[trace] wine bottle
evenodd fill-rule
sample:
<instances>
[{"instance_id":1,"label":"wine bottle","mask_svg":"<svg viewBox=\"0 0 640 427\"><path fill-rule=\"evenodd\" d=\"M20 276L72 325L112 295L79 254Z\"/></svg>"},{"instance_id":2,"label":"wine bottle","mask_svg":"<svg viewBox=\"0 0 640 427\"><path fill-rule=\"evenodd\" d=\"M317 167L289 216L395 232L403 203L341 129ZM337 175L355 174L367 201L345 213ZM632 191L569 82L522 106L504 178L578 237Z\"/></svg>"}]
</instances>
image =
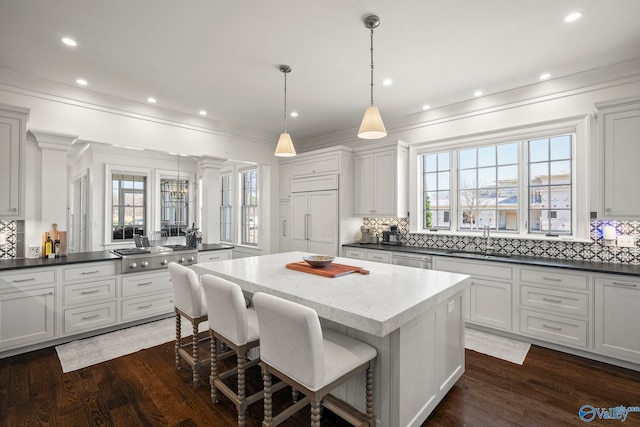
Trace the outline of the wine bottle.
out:
<instances>
[{"instance_id":1,"label":"wine bottle","mask_svg":"<svg viewBox=\"0 0 640 427\"><path fill-rule=\"evenodd\" d=\"M54 248L53 247L54 242L52 240L50 234L47 234L47 237L45 241L45 248L44 253L45 257L49 257L53 252Z\"/></svg>"},{"instance_id":2,"label":"wine bottle","mask_svg":"<svg viewBox=\"0 0 640 427\"><path fill-rule=\"evenodd\" d=\"M58 235L57 235L53 245L54 251L55 256L58 257L60 256L61 244L60 236Z\"/></svg>"}]
</instances>

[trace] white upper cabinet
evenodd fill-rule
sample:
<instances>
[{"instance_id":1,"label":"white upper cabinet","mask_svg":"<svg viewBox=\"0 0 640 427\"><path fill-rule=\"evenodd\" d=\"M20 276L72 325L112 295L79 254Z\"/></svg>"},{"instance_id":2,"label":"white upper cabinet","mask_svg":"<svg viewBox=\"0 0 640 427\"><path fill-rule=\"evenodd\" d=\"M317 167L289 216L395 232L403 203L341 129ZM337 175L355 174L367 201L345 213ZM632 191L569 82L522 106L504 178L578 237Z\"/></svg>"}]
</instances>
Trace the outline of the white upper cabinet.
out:
<instances>
[{"instance_id":1,"label":"white upper cabinet","mask_svg":"<svg viewBox=\"0 0 640 427\"><path fill-rule=\"evenodd\" d=\"M290 200L291 196L291 189L292 169L292 165L291 161L286 163L280 163L279 186L279 196L282 201Z\"/></svg>"},{"instance_id":2,"label":"white upper cabinet","mask_svg":"<svg viewBox=\"0 0 640 427\"><path fill-rule=\"evenodd\" d=\"M29 110L22 108L0 104L0 219L24 219L24 189L26 126Z\"/></svg>"},{"instance_id":3,"label":"white upper cabinet","mask_svg":"<svg viewBox=\"0 0 640 427\"><path fill-rule=\"evenodd\" d=\"M598 118L598 125L599 151L602 164L604 181L602 184L600 216L605 218L626 219L636 219L640 217L640 198L629 196L637 193L637 184L640 180L640 169L637 164L640 157L640 98L627 101L614 104L601 104L597 106Z\"/></svg>"},{"instance_id":4,"label":"white upper cabinet","mask_svg":"<svg viewBox=\"0 0 640 427\"><path fill-rule=\"evenodd\" d=\"M354 216L374 216L407 217L407 175L408 149L406 145L402 143L358 150L354 154Z\"/></svg>"}]
</instances>

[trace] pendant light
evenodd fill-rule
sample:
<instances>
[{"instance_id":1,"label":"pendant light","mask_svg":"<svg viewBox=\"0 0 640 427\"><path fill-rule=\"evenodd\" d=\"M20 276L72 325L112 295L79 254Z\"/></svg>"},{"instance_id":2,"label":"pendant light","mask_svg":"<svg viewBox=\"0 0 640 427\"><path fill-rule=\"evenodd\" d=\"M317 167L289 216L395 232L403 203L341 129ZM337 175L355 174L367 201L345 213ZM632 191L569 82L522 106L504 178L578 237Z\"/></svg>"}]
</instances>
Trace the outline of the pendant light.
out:
<instances>
[{"instance_id":1,"label":"pendant light","mask_svg":"<svg viewBox=\"0 0 640 427\"><path fill-rule=\"evenodd\" d=\"M287 74L291 71L291 67L287 65L282 65L278 68L284 75L284 132L281 134L277 144L275 152L275 156L282 157L292 157L296 155L296 152L291 138L289 133L287 133L287 115L286 92L286 84Z\"/></svg>"},{"instance_id":2,"label":"pendant light","mask_svg":"<svg viewBox=\"0 0 640 427\"><path fill-rule=\"evenodd\" d=\"M370 50L371 54L371 104L365 111L358 133L358 137L364 139L377 139L385 137L387 133L378 109L374 104L373 87L373 75L374 71L373 52L373 30L379 26L380 20L378 16L374 15L371 15L364 18L364 27L370 29L371 46Z\"/></svg>"}]
</instances>

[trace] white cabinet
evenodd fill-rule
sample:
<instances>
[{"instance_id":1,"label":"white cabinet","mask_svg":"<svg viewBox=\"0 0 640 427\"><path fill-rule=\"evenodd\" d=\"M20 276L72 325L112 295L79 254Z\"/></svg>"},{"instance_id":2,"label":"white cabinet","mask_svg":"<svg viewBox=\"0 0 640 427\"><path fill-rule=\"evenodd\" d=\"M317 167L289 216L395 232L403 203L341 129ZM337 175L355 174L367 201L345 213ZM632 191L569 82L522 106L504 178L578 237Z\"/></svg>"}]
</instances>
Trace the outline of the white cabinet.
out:
<instances>
[{"instance_id":1,"label":"white cabinet","mask_svg":"<svg viewBox=\"0 0 640 427\"><path fill-rule=\"evenodd\" d=\"M551 268L530 267L522 267L519 272L520 296L520 305L519 330L520 334L537 338L550 342L586 349L589 345L589 333L591 306L591 288L588 275L578 272L566 272Z\"/></svg>"},{"instance_id":2,"label":"white cabinet","mask_svg":"<svg viewBox=\"0 0 640 427\"><path fill-rule=\"evenodd\" d=\"M167 269L159 272L124 275L122 279L121 304L122 322L126 322L170 313L174 311L174 306L173 293L170 275Z\"/></svg>"},{"instance_id":3,"label":"white cabinet","mask_svg":"<svg viewBox=\"0 0 640 427\"><path fill-rule=\"evenodd\" d=\"M595 348L598 352L631 362L640 363L640 279L634 277L616 276L595 278Z\"/></svg>"},{"instance_id":4,"label":"white cabinet","mask_svg":"<svg viewBox=\"0 0 640 427\"><path fill-rule=\"evenodd\" d=\"M26 127L29 110L17 107L0 104L0 219L24 219L24 203L25 197L24 190Z\"/></svg>"},{"instance_id":5,"label":"white cabinet","mask_svg":"<svg viewBox=\"0 0 640 427\"><path fill-rule=\"evenodd\" d=\"M344 247L343 250L343 256L345 257L364 260L384 263L391 264L392 262L392 254L390 251L371 249L360 248Z\"/></svg>"},{"instance_id":6,"label":"white cabinet","mask_svg":"<svg viewBox=\"0 0 640 427\"><path fill-rule=\"evenodd\" d=\"M598 105L598 116L599 156L602 162L604 180L601 197L602 209L599 215L608 218L640 218L640 198L628 196L637 192L637 184L640 180L640 170L636 161L640 158L640 146L638 139L640 132L640 99L636 99L623 102Z\"/></svg>"},{"instance_id":7,"label":"white cabinet","mask_svg":"<svg viewBox=\"0 0 640 427\"><path fill-rule=\"evenodd\" d=\"M291 250L302 251L328 255L337 255L338 245L338 195L337 190L325 190L296 193L292 193L291 216Z\"/></svg>"},{"instance_id":8,"label":"white cabinet","mask_svg":"<svg viewBox=\"0 0 640 427\"><path fill-rule=\"evenodd\" d=\"M223 250L204 251L198 253L198 263L213 262L213 261L228 260L232 258L232 249L225 249Z\"/></svg>"},{"instance_id":9,"label":"white cabinet","mask_svg":"<svg viewBox=\"0 0 640 427\"><path fill-rule=\"evenodd\" d=\"M292 246L291 233L291 203L288 201L281 201L280 204L279 244L279 252L287 252L291 251Z\"/></svg>"},{"instance_id":10,"label":"white cabinet","mask_svg":"<svg viewBox=\"0 0 640 427\"><path fill-rule=\"evenodd\" d=\"M302 155L292 162L291 178L295 178L318 175L335 174L340 172L341 164L340 154L336 152L322 152L319 154L315 153L306 157Z\"/></svg>"},{"instance_id":11,"label":"white cabinet","mask_svg":"<svg viewBox=\"0 0 640 427\"><path fill-rule=\"evenodd\" d=\"M291 161L286 163L281 163L279 170L279 196L281 200L290 200L291 194L292 165Z\"/></svg>"},{"instance_id":12,"label":"white cabinet","mask_svg":"<svg viewBox=\"0 0 640 427\"><path fill-rule=\"evenodd\" d=\"M513 287L514 277L514 267L504 264L485 261L473 261L456 258L434 257L433 269L471 275L471 280L467 298L468 304L467 309L467 321L489 327L510 331L514 330L513 314L515 307L513 302L514 294Z\"/></svg>"},{"instance_id":13,"label":"white cabinet","mask_svg":"<svg viewBox=\"0 0 640 427\"><path fill-rule=\"evenodd\" d=\"M23 290L16 287L14 291L0 292L0 352L5 350L38 343L55 337L55 285L43 287L27 287Z\"/></svg>"},{"instance_id":14,"label":"white cabinet","mask_svg":"<svg viewBox=\"0 0 640 427\"><path fill-rule=\"evenodd\" d=\"M376 216L407 217L407 176L408 148L404 145L399 143L391 147L359 150L354 156L354 216Z\"/></svg>"}]
</instances>

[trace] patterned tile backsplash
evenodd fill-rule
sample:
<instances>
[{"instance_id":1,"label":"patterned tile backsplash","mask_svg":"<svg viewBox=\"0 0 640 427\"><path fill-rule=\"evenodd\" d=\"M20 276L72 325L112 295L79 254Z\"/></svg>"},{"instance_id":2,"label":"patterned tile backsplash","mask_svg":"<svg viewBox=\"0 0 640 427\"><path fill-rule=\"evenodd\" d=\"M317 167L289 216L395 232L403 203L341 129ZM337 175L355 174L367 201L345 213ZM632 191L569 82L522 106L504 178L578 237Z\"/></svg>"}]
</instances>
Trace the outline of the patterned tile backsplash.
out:
<instances>
[{"instance_id":1,"label":"patterned tile backsplash","mask_svg":"<svg viewBox=\"0 0 640 427\"><path fill-rule=\"evenodd\" d=\"M0 259L12 259L23 256L24 252L24 221L6 220L0 220L0 232L5 234L6 243L4 245L0 245Z\"/></svg>"},{"instance_id":2,"label":"patterned tile backsplash","mask_svg":"<svg viewBox=\"0 0 640 427\"><path fill-rule=\"evenodd\" d=\"M502 238L492 234L492 244L494 252L514 255L531 256L589 261L631 264L640 264L640 236L634 247L610 247L604 246L602 238L602 228L607 225L615 226L617 235L635 235L640 234L640 221L626 221L592 220L590 224L591 242L545 241L524 239ZM409 233L409 218L363 218L363 225L370 228L373 233L381 234L383 224L397 225L401 234L401 243L405 245L444 249L450 249L476 251L484 250L487 241L482 236L462 236Z\"/></svg>"}]
</instances>

